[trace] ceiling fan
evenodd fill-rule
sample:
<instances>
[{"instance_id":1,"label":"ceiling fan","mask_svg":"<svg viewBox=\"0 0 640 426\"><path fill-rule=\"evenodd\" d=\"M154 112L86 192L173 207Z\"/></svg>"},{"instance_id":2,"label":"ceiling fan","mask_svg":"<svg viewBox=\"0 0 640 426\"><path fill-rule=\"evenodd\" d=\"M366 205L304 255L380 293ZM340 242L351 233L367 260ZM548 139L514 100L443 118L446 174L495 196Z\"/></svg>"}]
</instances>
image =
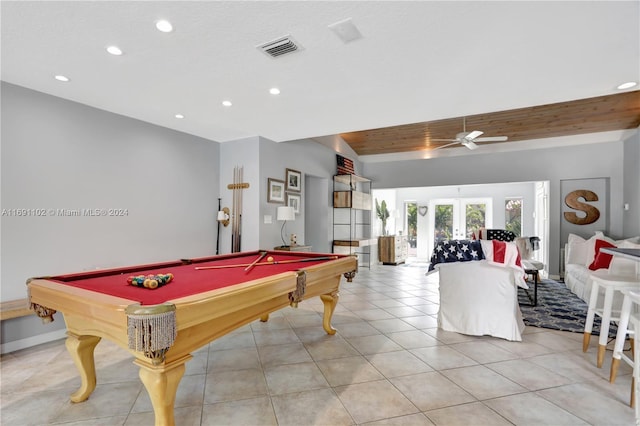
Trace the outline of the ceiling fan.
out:
<instances>
[{"instance_id":1,"label":"ceiling fan","mask_svg":"<svg viewBox=\"0 0 640 426\"><path fill-rule=\"evenodd\" d=\"M476 143L495 142L503 142L508 140L508 136L480 137L483 133L482 131L476 130L469 132L466 131L466 120L463 116L463 131L456 135L455 139L431 139L431 141L438 142L452 142L435 148L436 149L440 149L454 145L460 144L471 150L475 150L479 147Z\"/></svg>"}]
</instances>

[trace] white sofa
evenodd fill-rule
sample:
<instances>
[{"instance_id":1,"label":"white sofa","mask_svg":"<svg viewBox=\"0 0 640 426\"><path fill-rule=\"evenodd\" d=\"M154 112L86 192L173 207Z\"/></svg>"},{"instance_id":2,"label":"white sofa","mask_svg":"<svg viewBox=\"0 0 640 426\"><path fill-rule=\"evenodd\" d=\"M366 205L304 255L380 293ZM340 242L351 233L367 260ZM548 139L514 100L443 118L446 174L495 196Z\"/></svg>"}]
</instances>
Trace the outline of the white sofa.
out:
<instances>
[{"instance_id":1,"label":"white sofa","mask_svg":"<svg viewBox=\"0 0 640 426\"><path fill-rule=\"evenodd\" d=\"M598 232L587 240L575 234L570 234L567 242L565 246L565 264L564 281L567 288L587 303L589 302L592 284L589 273L594 272L588 267L595 262L594 267L603 265L601 261L596 261L596 246L597 240L605 241L618 247L623 248L640 248L640 237L636 237L615 241L601 232ZM608 268L603 268L614 274L634 276L635 272L635 262L617 257L612 257ZM622 301L622 295L616 294L614 300L614 309L619 309Z\"/></svg>"}]
</instances>

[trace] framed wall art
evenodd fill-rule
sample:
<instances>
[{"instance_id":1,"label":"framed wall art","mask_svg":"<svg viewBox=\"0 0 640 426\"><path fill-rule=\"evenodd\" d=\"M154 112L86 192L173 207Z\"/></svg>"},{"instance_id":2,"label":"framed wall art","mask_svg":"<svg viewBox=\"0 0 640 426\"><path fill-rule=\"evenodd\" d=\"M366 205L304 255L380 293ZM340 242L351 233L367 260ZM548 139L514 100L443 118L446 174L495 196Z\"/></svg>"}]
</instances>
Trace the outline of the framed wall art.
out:
<instances>
[{"instance_id":1,"label":"framed wall art","mask_svg":"<svg viewBox=\"0 0 640 426\"><path fill-rule=\"evenodd\" d=\"M270 178L268 178L268 189L267 202L274 203L285 203L285 182L281 180Z\"/></svg>"},{"instance_id":2,"label":"framed wall art","mask_svg":"<svg viewBox=\"0 0 640 426\"><path fill-rule=\"evenodd\" d=\"M286 196L286 205L290 207L293 207L296 214L300 214L300 210L301 196L298 194L293 194L287 193Z\"/></svg>"},{"instance_id":3,"label":"framed wall art","mask_svg":"<svg viewBox=\"0 0 640 426\"><path fill-rule=\"evenodd\" d=\"M287 168L286 171L286 191L301 192L301 172L299 171Z\"/></svg>"}]
</instances>

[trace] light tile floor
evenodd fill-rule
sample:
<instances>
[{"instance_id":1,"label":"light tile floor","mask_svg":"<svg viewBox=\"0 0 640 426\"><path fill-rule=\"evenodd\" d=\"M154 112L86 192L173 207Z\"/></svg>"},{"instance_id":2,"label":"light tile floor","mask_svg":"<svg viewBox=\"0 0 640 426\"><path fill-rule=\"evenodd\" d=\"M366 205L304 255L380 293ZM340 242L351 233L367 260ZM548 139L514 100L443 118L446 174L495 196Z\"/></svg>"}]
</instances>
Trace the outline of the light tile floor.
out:
<instances>
[{"instance_id":1,"label":"light tile floor","mask_svg":"<svg viewBox=\"0 0 640 426\"><path fill-rule=\"evenodd\" d=\"M490 337L472 337L437 329L438 275L425 277L426 268L415 264L410 266L373 266L371 270L362 268L352 283L342 282L340 300L332 322L339 332L332 337L325 334L321 325L322 303L317 298L301 303L298 309L288 308L272 314L268 323L254 322L196 351L179 386L174 412L177 425L479 425L634 425L633 411L628 405L632 370L623 362L615 385L608 382L611 351L602 369L595 367L595 337L587 354L581 351L581 334L526 327L523 342L511 342ZM0 424L9 426L62 424L69 425L153 425L152 406L128 352L103 339L95 353L99 384L88 401L74 405L68 397L80 385L76 371L62 340L1 356L1 401Z\"/></svg>"}]
</instances>

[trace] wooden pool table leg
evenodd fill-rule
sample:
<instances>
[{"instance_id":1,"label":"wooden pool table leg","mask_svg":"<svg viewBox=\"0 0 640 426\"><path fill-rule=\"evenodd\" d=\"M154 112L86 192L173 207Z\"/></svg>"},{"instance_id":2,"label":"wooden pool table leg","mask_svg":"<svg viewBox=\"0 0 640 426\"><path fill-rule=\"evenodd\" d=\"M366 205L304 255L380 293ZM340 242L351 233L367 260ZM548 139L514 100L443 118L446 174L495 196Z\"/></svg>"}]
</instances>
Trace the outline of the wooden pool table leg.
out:
<instances>
[{"instance_id":1,"label":"wooden pool table leg","mask_svg":"<svg viewBox=\"0 0 640 426\"><path fill-rule=\"evenodd\" d=\"M156 366L136 360L135 363L140 366L139 376L145 387L148 393L154 409L155 421L156 426L175 426L174 411L174 406L177 389L181 379L185 371L185 362L191 359L191 355L169 364L164 364Z\"/></svg>"},{"instance_id":2,"label":"wooden pool table leg","mask_svg":"<svg viewBox=\"0 0 640 426\"><path fill-rule=\"evenodd\" d=\"M88 335L78 335L68 332L68 336L66 340L65 345L73 360L80 375L81 381L81 385L79 389L70 396L71 402L82 402L89 398L96 386L96 374L94 358L94 349L101 339L100 337Z\"/></svg>"},{"instance_id":3,"label":"wooden pool table leg","mask_svg":"<svg viewBox=\"0 0 640 426\"><path fill-rule=\"evenodd\" d=\"M325 294L320 296L321 299L324 305L323 328L330 335L334 335L337 331L331 325L331 320L336 306L338 302L339 297L339 293L336 291L329 294Z\"/></svg>"}]
</instances>

